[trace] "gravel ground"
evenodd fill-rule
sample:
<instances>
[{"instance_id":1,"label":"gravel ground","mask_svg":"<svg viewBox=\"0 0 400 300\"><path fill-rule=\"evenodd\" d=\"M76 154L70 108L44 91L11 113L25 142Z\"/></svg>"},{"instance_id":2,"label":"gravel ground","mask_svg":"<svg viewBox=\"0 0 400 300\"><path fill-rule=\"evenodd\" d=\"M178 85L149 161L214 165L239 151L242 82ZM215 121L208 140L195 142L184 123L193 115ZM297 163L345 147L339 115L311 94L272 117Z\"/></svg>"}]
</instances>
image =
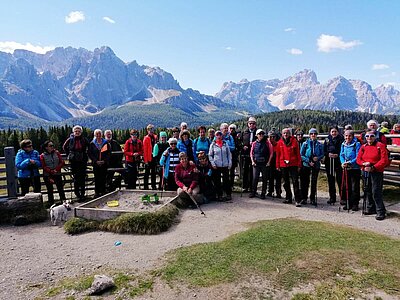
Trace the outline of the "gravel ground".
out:
<instances>
[{"instance_id":1,"label":"gravel ground","mask_svg":"<svg viewBox=\"0 0 400 300\"><path fill-rule=\"evenodd\" d=\"M0 231L0 299L33 299L39 292L35 285L55 282L65 277L72 277L76 275L91 274L97 270L101 273L101 269L135 269L139 272L159 266L162 262L162 257L167 251L192 244L219 241L233 234L246 229L249 222L282 218L296 218L304 220L322 221L345 225L355 228L377 232L396 238L400 238L400 220L396 218L389 218L380 222L375 220L373 216L362 216L360 212L349 212L339 211L337 206L326 206L327 195L321 193L319 200L321 204L316 208L308 206L297 208L292 205L282 204L280 200L269 198L262 200L255 198L251 199L234 194L233 201L228 203L213 203L202 206L206 216L202 216L197 209L180 211L180 222L167 232L153 236L128 235L100 232L93 232L75 236L66 235L62 227L51 226L50 221L43 223L23 227L1 226ZM121 241L121 246L114 246L115 241Z\"/></svg>"}]
</instances>

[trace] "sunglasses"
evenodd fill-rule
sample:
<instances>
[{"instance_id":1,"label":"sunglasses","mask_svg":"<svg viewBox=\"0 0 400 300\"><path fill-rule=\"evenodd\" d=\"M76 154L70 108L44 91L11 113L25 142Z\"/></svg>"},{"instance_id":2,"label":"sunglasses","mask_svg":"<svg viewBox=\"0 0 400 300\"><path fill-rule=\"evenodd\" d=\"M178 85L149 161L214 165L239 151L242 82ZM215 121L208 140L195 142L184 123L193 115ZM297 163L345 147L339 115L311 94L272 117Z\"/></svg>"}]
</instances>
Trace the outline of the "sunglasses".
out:
<instances>
[{"instance_id":1,"label":"sunglasses","mask_svg":"<svg viewBox=\"0 0 400 300\"><path fill-rule=\"evenodd\" d=\"M48 147L54 147L54 145L52 144L48 144Z\"/></svg>"},{"instance_id":2,"label":"sunglasses","mask_svg":"<svg viewBox=\"0 0 400 300\"><path fill-rule=\"evenodd\" d=\"M247 124L251 125L255 125L257 123L253 122L250 122Z\"/></svg>"},{"instance_id":3,"label":"sunglasses","mask_svg":"<svg viewBox=\"0 0 400 300\"><path fill-rule=\"evenodd\" d=\"M173 145L177 145L177 143L170 143L171 147Z\"/></svg>"},{"instance_id":4,"label":"sunglasses","mask_svg":"<svg viewBox=\"0 0 400 300\"><path fill-rule=\"evenodd\" d=\"M29 148L33 146L31 145L26 145L25 148Z\"/></svg>"},{"instance_id":5,"label":"sunglasses","mask_svg":"<svg viewBox=\"0 0 400 300\"><path fill-rule=\"evenodd\" d=\"M317 133L310 133L310 135L317 135Z\"/></svg>"},{"instance_id":6,"label":"sunglasses","mask_svg":"<svg viewBox=\"0 0 400 300\"><path fill-rule=\"evenodd\" d=\"M207 160L206 159L204 156L203 158L199 158L200 162L201 161Z\"/></svg>"},{"instance_id":7,"label":"sunglasses","mask_svg":"<svg viewBox=\"0 0 400 300\"><path fill-rule=\"evenodd\" d=\"M371 137L375 137L375 135L373 134L366 134L365 136L366 138Z\"/></svg>"}]
</instances>

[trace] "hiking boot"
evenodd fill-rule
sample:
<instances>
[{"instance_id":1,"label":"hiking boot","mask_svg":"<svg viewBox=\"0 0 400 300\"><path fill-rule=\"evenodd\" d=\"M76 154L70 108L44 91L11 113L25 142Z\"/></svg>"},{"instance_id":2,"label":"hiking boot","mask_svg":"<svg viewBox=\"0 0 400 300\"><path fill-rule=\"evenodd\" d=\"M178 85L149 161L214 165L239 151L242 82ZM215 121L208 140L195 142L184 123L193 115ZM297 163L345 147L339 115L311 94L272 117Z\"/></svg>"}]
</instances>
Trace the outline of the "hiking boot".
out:
<instances>
[{"instance_id":1,"label":"hiking boot","mask_svg":"<svg viewBox=\"0 0 400 300\"><path fill-rule=\"evenodd\" d=\"M311 201L310 204L316 207L317 206L317 202L314 200L315 201Z\"/></svg>"},{"instance_id":2,"label":"hiking boot","mask_svg":"<svg viewBox=\"0 0 400 300\"><path fill-rule=\"evenodd\" d=\"M354 205L351 210L354 211L358 211L359 210L359 206L358 205Z\"/></svg>"},{"instance_id":3,"label":"hiking boot","mask_svg":"<svg viewBox=\"0 0 400 300\"><path fill-rule=\"evenodd\" d=\"M273 197L273 194L269 192L269 193L266 194L267 197Z\"/></svg>"},{"instance_id":4,"label":"hiking boot","mask_svg":"<svg viewBox=\"0 0 400 300\"><path fill-rule=\"evenodd\" d=\"M227 195L226 198L227 202L228 201L232 200L232 196L231 195Z\"/></svg>"},{"instance_id":5,"label":"hiking boot","mask_svg":"<svg viewBox=\"0 0 400 300\"><path fill-rule=\"evenodd\" d=\"M248 188L243 188L242 192L244 193L248 193L249 192Z\"/></svg>"},{"instance_id":6,"label":"hiking boot","mask_svg":"<svg viewBox=\"0 0 400 300\"><path fill-rule=\"evenodd\" d=\"M301 207L301 202L296 202L295 205L297 207Z\"/></svg>"},{"instance_id":7,"label":"hiking boot","mask_svg":"<svg viewBox=\"0 0 400 300\"><path fill-rule=\"evenodd\" d=\"M255 193L250 193L249 196L249 198L254 198L255 197Z\"/></svg>"},{"instance_id":8,"label":"hiking boot","mask_svg":"<svg viewBox=\"0 0 400 300\"><path fill-rule=\"evenodd\" d=\"M349 206L348 208L347 205L345 205L341 208L344 210L350 210Z\"/></svg>"},{"instance_id":9,"label":"hiking boot","mask_svg":"<svg viewBox=\"0 0 400 300\"><path fill-rule=\"evenodd\" d=\"M337 201L333 199L329 199L327 202L327 204L331 205L335 205L333 204ZM340 203L341 205L345 205L345 202L344 204Z\"/></svg>"},{"instance_id":10,"label":"hiking boot","mask_svg":"<svg viewBox=\"0 0 400 300\"><path fill-rule=\"evenodd\" d=\"M281 199L281 197L282 199L281 194L277 194L276 197L277 199Z\"/></svg>"},{"instance_id":11,"label":"hiking boot","mask_svg":"<svg viewBox=\"0 0 400 300\"><path fill-rule=\"evenodd\" d=\"M260 199L265 199L266 197L264 193L263 192L260 196Z\"/></svg>"},{"instance_id":12,"label":"hiking boot","mask_svg":"<svg viewBox=\"0 0 400 300\"><path fill-rule=\"evenodd\" d=\"M375 218L376 220L381 221L385 219L385 214L380 213L376 215Z\"/></svg>"},{"instance_id":13,"label":"hiking boot","mask_svg":"<svg viewBox=\"0 0 400 300\"><path fill-rule=\"evenodd\" d=\"M285 204L292 204L293 203L292 199L287 199L282 202Z\"/></svg>"},{"instance_id":14,"label":"hiking boot","mask_svg":"<svg viewBox=\"0 0 400 300\"><path fill-rule=\"evenodd\" d=\"M367 209L364 213L364 215L372 215L376 214L376 211L374 210L369 210Z\"/></svg>"},{"instance_id":15,"label":"hiking boot","mask_svg":"<svg viewBox=\"0 0 400 300\"><path fill-rule=\"evenodd\" d=\"M304 199L300 201L301 206L302 205L306 205L307 203L307 199Z\"/></svg>"}]
</instances>

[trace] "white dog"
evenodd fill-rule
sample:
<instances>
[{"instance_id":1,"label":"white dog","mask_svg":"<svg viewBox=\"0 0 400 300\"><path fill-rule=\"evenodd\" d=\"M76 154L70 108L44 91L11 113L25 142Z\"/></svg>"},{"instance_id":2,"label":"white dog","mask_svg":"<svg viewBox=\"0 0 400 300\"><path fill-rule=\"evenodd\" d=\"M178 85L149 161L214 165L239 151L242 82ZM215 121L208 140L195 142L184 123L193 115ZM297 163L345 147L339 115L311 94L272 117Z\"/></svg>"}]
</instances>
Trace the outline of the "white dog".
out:
<instances>
[{"instance_id":1,"label":"white dog","mask_svg":"<svg viewBox=\"0 0 400 300\"><path fill-rule=\"evenodd\" d=\"M57 221L66 221L67 219L67 211L69 211L71 210L70 203L71 205L71 201L69 200L67 200L63 202L63 204L56 206L54 203L50 208L50 215L51 221L53 225L57 225Z\"/></svg>"}]
</instances>

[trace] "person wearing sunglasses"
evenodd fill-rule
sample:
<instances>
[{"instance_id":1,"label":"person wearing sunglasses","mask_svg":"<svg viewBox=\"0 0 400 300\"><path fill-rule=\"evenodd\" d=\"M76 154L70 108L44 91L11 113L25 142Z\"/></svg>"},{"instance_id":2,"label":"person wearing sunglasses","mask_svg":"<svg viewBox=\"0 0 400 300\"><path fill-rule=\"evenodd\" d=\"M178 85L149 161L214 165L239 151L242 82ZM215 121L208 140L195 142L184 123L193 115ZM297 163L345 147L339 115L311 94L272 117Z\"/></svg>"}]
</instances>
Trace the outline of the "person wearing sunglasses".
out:
<instances>
[{"instance_id":1,"label":"person wearing sunglasses","mask_svg":"<svg viewBox=\"0 0 400 300\"><path fill-rule=\"evenodd\" d=\"M345 141L341 144L340 159L342 165L344 177L342 181L342 199L348 199L348 208L346 204L344 209L355 211L359 211L360 191L360 179L361 173L360 168L356 161L361 145L361 144L355 136L353 130L346 130L344 133Z\"/></svg>"},{"instance_id":2,"label":"person wearing sunglasses","mask_svg":"<svg viewBox=\"0 0 400 300\"><path fill-rule=\"evenodd\" d=\"M53 184L55 184L61 201L62 202L66 200L61 172L61 170L64 165L64 161L60 153L55 149L53 141L48 140L43 143L43 152L40 156L40 159L43 170L43 178L47 189L48 195L48 207L54 204L54 193Z\"/></svg>"},{"instance_id":3,"label":"person wearing sunglasses","mask_svg":"<svg viewBox=\"0 0 400 300\"><path fill-rule=\"evenodd\" d=\"M323 146L317 139L318 131L314 128L309 129L309 138L302 144L300 152L302 160L303 168L302 166L301 188L301 205L307 204L308 192L310 185L310 175L311 177L311 184L310 199L310 203L315 206L316 204L317 187L318 175L319 174L321 161L324 157L324 153ZM295 205L299 206L298 204Z\"/></svg>"},{"instance_id":4,"label":"person wearing sunglasses","mask_svg":"<svg viewBox=\"0 0 400 300\"><path fill-rule=\"evenodd\" d=\"M361 143L363 144L367 143L367 140L365 135L368 130L372 130L375 135L375 140L384 144L385 145L387 145L387 140L384 134L378 131L378 122L375 120L372 119L367 122L367 128L366 132L362 134L361 139Z\"/></svg>"},{"instance_id":5,"label":"person wearing sunglasses","mask_svg":"<svg viewBox=\"0 0 400 300\"><path fill-rule=\"evenodd\" d=\"M165 185L165 190L172 191L176 191L178 187L175 181L175 169L179 162L179 155L180 151L177 147L178 140L172 137L168 141L169 146L163 153L160 159L160 164L163 168L163 176L162 185Z\"/></svg>"},{"instance_id":6,"label":"person wearing sunglasses","mask_svg":"<svg viewBox=\"0 0 400 300\"><path fill-rule=\"evenodd\" d=\"M301 159L299 146L297 141L295 137L291 136L291 128L284 128L282 131L282 138L278 142L277 146L276 163L276 167L278 171L281 171L282 176L284 180L284 187L286 194L286 199L282 202L286 204L291 204L293 201L292 196L293 196L290 185L290 179L292 182L296 204L297 203L301 203L301 198L298 175L301 167Z\"/></svg>"},{"instance_id":7,"label":"person wearing sunglasses","mask_svg":"<svg viewBox=\"0 0 400 300\"><path fill-rule=\"evenodd\" d=\"M376 137L375 130L370 129L366 132L365 136L367 143L362 146L361 147L357 157L357 163L361 168L364 173L364 187L367 198L367 210L363 213L367 215L376 214L376 220L385 220L386 210L383 201L383 174L385 166L388 164L388 157L386 147L386 145L380 142L376 141Z\"/></svg>"},{"instance_id":8,"label":"person wearing sunglasses","mask_svg":"<svg viewBox=\"0 0 400 300\"><path fill-rule=\"evenodd\" d=\"M41 167L39 152L33 149L32 141L28 139L25 139L20 142L20 148L16 155L15 161L15 165L18 171L18 179L20 183L21 189L21 195L23 196L29 192L30 186L33 186L35 193L41 193L41 185L40 180L39 167Z\"/></svg>"}]
</instances>

